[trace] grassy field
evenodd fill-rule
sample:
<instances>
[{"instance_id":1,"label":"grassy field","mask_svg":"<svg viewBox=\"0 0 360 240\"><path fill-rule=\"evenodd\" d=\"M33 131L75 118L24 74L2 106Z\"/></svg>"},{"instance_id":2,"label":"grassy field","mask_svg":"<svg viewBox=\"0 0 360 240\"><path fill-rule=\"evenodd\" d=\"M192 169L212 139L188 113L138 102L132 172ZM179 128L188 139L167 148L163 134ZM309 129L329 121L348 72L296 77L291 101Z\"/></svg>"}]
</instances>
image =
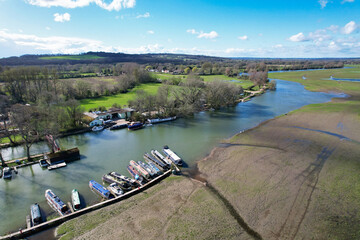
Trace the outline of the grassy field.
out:
<instances>
[{"instance_id":1,"label":"grassy field","mask_svg":"<svg viewBox=\"0 0 360 240\"><path fill-rule=\"evenodd\" d=\"M103 57L92 55L61 55L59 56L53 56L45 57L41 57L38 59L47 60L86 60L101 59L105 57Z\"/></svg>"},{"instance_id":2,"label":"grassy field","mask_svg":"<svg viewBox=\"0 0 360 240\"><path fill-rule=\"evenodd\" d=\"M122 105L120 106L127 105L128 101L134 99L136 95L136 91L140 90L144 90L146 92L150 94L156 94L157 90L161 85L162 84L156 83L149 83L147 84L142 84L132 89L128 92L124 94L118 94L110 96L105 96L97 98L89 99L84 99L80 100L81 105L85 108L86 112L87 111L92 108L96 108L100 106L104 106L108 108L112 106L115 103Z\"/></svg>"},{"instance_id":3,"label":"grassy field","mask_svg":"<svg viewBox=\"0 0 360 240\"><path fill-rule=\"evenodd\" d=\"M205 82L210 82L216 80L228 81L234 83L239 84L245 89L253 85L253 84L251 81L247 80L242 80L238 79L235 77L230 77L223 75L207 75L203 76L199 76L204 79ZM164 80L169 79L174 77L177 78L181 78L182 80L186 79L187 75L175 75L163 73L153 73L153 76L158 79Z\"/></svg>"},{"instance_id":4,"label":"grassy field","mask_svg":"<svg viewBox=\"0 0 360 240\"><path fill-rule=\"evenodd\" d=\"M329 79L331 75L336 78L347 78L360 79L360 65L356 65L352 67L354 68L336 69L319 70L311 71L306 71L274 73L269 73L269 78L286 80L298 82L304 85L308 90L313 91L332 91L343 92L354 95L360 95L360 83L358 82L341 81L327 80L325 79ZM305 80L301 77L305 76L307 78Z\"/></svg>"}]
</instances>

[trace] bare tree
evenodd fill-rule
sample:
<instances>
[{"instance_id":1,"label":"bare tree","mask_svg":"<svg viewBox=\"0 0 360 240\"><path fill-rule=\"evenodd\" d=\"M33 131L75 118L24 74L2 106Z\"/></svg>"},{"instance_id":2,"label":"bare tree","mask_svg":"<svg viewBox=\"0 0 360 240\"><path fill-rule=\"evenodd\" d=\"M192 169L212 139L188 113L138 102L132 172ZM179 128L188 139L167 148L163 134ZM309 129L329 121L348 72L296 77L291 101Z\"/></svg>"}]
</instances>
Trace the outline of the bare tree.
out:
<instances>
[{"instance_id":1,"label":"bare tree","mask_svg":"<svg viewBox=\"0 0 360 240\"><path fill-rule=\"evenodd\" d=\"M30 152L30 148L34 142L40 139L41 124L41 118L42 118L40 114L35 107L17 104L11 107L11 120L14 125L17 129L19 134L23 140L26 147L27 156L28 160L31 160Z\"/></svg>"}]
</instances>

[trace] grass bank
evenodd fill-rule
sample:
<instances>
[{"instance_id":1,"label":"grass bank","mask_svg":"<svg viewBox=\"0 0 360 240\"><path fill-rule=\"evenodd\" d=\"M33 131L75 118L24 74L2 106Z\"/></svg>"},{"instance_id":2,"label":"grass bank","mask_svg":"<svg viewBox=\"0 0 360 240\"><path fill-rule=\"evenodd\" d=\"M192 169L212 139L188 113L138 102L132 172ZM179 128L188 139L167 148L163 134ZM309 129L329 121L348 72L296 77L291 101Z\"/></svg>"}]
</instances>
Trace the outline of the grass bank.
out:
<instances>
[{"instance_id":1,"label":"grass bank","mask_svg":"<svg viewBox=\"0 0 360 240\"><path fill-rule=\"evenodd\" d=\"M347 78L360 79L360 65L354 65L353 68L333 69L320 70L308 71L302 71L269 73L269 78L279 79L298 82L304 85L307 90L314 91L321 91L330 92L330 91L343 92L355 96L360 96L360 83L358 82L341 81L329 80L330 76L337 78ZM304 76L307 79L303 79Z\"/></svg>"},{"instance_id":2,"label":"grass bank","mask_svg":"<svg viewBox=\"0 0 360 240\"><path fill-rule=\"evenodd\" d=\"M140 90L144 90L146 92L150 94L156 94L157 90L162 85L158 83L150 83L146 84L142 84L137 86L126 93L122 93L114 95L108 96L103 96L98 98L84 99L80 100L81 105L85 108L86 112L87 111L92 108L95 108L100 106L104 106L108 108L112 106L115 103L122 105L120 106L127 105L128 105L128 101L134 99L136 96L136 91Z\"/></svg>"}]
</instances>

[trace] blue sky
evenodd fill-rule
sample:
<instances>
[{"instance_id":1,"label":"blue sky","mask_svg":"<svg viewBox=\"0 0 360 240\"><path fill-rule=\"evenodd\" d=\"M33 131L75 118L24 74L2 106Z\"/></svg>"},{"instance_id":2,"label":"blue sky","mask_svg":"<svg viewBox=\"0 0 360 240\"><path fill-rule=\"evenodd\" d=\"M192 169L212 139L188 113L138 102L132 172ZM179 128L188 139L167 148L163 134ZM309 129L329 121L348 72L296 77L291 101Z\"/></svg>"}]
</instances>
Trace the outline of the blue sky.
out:
<instances>
[{"instance_id":1,"label":"blue sky","mask_svg":"<svg viewBox=\"0 0 360 240\"><path fill-rule=\"evenodd\" d=\"M255 0L249 1L235 0L88 0L0 0L0 57L16 56L24 54L59 53L71 54L92 51L101 51L135 53L175 53L198 54L231 57L360 57L360 0L304 0L300 1L278 0Z\"/></svg>"}]
</instances>

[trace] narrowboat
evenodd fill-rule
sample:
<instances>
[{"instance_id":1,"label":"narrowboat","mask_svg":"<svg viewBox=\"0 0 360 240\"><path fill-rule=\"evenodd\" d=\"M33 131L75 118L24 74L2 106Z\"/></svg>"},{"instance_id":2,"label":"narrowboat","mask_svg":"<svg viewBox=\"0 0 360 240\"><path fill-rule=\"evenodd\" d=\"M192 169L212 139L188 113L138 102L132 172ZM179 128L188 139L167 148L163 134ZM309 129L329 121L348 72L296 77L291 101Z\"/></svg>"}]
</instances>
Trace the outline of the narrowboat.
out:
<instances>
[{"instance_id":1,"label":"narrowboat","mask_svg":"<svg viewBox=\"0 0 360 240\"><path fill-rule=\"evenodd\" d=\"M50 206L51 207L62 216L63 216L67 214L71 212L70 211L67 205L62 202L60 198L53 193L52 190L49 189L45 191L45 197L47 200L47 201Z\"/></svg>"},{"instance_id":2,"label":"narrowboat","mask_svg":"<svg viewBox=\"0 0 360 240\"><path fill-rule=\"evenodd\" d=\"M115 196L119 196L123 194L124 192L121 188L117 183L113 183L111 184L106 188Z\"/></svg>"},{"instance_id":3,"label":"narrowboat","mask_svg":"<svg viewBox=\"0 0 360 240\"><path fill-rule=\"evenodd\" d=\"M138 161L137 163L148 172L149 172L150 176L153 177L157 174L156 173L153 169L148 166L149 165L141 161Z\"/></svg>"},{"instance_id":4,"label":"narrowboat","mask_svg":"<svg viewBox=\"0 0 360 240\"><path fill-rule=\"evenodd\" d=\"M164 118L151 119L148 119L147 122L151 124L161 123L163 122L172 121L176 119L176 116L172 117Z\"/></svg>"},{"instance_id":5,"label":"narrowboat","mask_svg":"<svg viewBox=\"0 0 360 240\"><path fill-rule=\"evenodd\" d=\"M149 154L147 153L145 153L144 156L143 156L147 163L148 162L152 162L157 165L161 168L163 169L167 169L168 168L166 164L164 162L160 161Z\"/></svg>"},{"instance_id":6,"label":"narrowboat","mask_svg":"<svg viewBox=\"0 0 360 240\"><path fill-rule=\"evenodd\" d=\"M128 126L128 130L134 130L141 129L144 125L143 123L139 122L131 122Z\"/></svg>"},{"instance_id":7,"label":"narrowboat","mask_svg":"<svg viewBox=\"0 0 360 240\"><path fill-rule=\"evenodd\" d=\"M12 171L10 167L5 167L3 170L3 178L6 179L11 179L12 177Z\"/></svg>"},{"instance_id":8,"label":"narrowboat","mask_svg":"<svg viewBox=\"0 0 360 240\"><path fill-rule=\"evenodd\" d=\"M148 164L150 168L152 168L155 173L157 174L155 175L161 175L162 173L162 171L156 166L157 165L151 162L148 163Z\"/></svg>"},{"instance_id":9,"label":"narrowboat","mask_svg":"<svg viewBox=\"0 0 360 240\"><path fill-rule=\"evenodd\" d=\"M130 165L134 167L140 174L141 175L146 179L150 179L150 174L137 163L133 160L131 160L130 163Z\"/></svg>"},{"instance_id":10,"label":"narrowboat","mask_svg":"<svg viewBox=\"0 0 360 240\"><path fill-rule=\"evenodd\" d=\"M34 203L36 204L32 204L30 210L31 222L32 226L35 226L41 223L42 221L42 217L40 208L38 204L39 203Z\"/></svg>"},{"instance_id":11,"label":"narrowboat","mask_svg":"<svg viewBox=\"0 0 360 240\"><path fill-rule=\"evenodd\" d=\"M126 128L129 126L126 124L117 124L115 125L111 127L110 126L110 130L114 130Z\"/></svg>"},{"instance_id":12,"label":"narrowboat","mask_svg":"<svg viewBox=\"0 0 360 240\"><path fill-rule=\"evenodd\" d=\"M111 195L110 191L100 184L93 180L90 180L89 182L89 186L94 192L98 194L102 197L106 199L108 199L112 196Z\"/></svg>"},{"instance_id":13,"label":"narrowboat","mask_svg":"<svg viewBox=\"0 0 360 240\"><path fill-rule=\"evenodd\" d=\"M141 184L145 182L145 180L135 168L130 165L127 168L127 169L131 176Z\"/></svg>"},{"instance_id":14,"label":"narrowboat","mask_svg":"<svg viewBox=\"0 0 360 240\"><path fill-rule=\"evenodd\" d=\"M170 149L169 148L168 146L164 146L163 151L167 157L169 157L171 161L175 164L179 166L182 166L183 162L182 164L182 159L177 155Z\"/></svg>"},{"instance_id":15,"label":"narrowboat","mask_svg":"<svg viewBox=\"0 0 360 240\"><path fill-rule=\"evenodd\" d=\"M136 180L120 174L116 172L112 172L108 174L120 180L122 180L127 182L134 187L137 187L139 184Z\"/></svg>"},{"instance_id":16,"label":"narrowboat","mask_svg":"<svg viewBox=\"0 0 360 240\"><path fill-rule=\"evenodd\" d=\"M72 204L74 211L80 210L81 208L81 203L79 193L77 190L78 189L73 189L72 192L71 196L72 202Z\"/></svg>"},{"instance_id":17,"label":"narrowboat","mask_svg":"<svg viewBox=\"0 0 360 240\"><path fill-rule=\"evenodd\" d=\"M154 157L160 161L161 161L168 165L168 167L171 167L172 161L168 158L164 157L161 153L156 150L151 150L151 153Z\"/></svg>"}]
</instances>

